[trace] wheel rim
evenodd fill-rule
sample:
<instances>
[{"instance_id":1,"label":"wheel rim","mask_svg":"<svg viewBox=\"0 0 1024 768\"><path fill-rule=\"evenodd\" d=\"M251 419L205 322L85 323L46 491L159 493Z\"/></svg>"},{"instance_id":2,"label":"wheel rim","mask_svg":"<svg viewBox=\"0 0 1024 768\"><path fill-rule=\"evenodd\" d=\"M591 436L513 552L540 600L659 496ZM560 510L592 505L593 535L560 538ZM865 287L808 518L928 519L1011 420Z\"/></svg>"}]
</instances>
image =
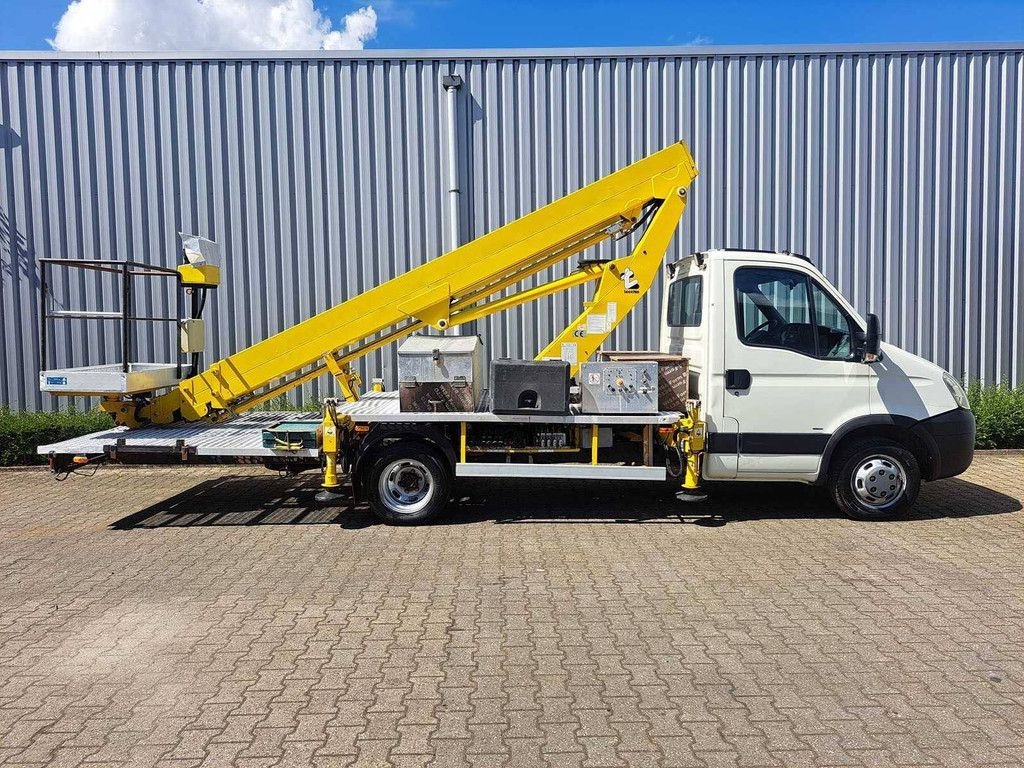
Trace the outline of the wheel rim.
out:
<instances>
[{"instance_id":1,"label":"wheel rim","mask_svg":"<svg viewBox=\"0 0 1024 768\"><path fill-rule=\"evenodd\" d=\"M906 489L906 473L901 464L890 456L880 454L870 456L862 460L854 472L851 481L852 490L859 502L872 509L884 509L898 502Z\"/></svg>"},{"instance_id":2,"label":"wheel rim","mask_svg":"<svg viewBox=\"0 0 1024 768\"><path fill-rule=\"evenodd\" d=\"M391 462L382 472L378 483L381 501L389 509L399 514L415 514L428 505L434 493L434 485L430 471L423 463L414 459L402 459Z\"/></svg>"}]
</instances>

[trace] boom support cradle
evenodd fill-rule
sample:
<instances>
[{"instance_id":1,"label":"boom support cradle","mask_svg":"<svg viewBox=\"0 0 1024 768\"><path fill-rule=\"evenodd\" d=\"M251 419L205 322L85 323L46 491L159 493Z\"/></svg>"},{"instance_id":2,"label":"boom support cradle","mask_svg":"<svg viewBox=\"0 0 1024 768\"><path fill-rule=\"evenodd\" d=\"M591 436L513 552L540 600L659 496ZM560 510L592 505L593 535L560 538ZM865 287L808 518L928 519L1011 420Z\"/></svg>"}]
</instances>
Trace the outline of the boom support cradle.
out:
<instances>
[{"instance_id":1,"label":"boom support cradle","mask_svg":"<svg viewBox=\"0 0 1024 768\"><path fill-rule=\"evenodd\" d=\"M101 404L119 423L132 426L150 423L227 419L329 371L335 376L346 399L356 400L360 382L350 366L359 357L428 326L442 330L597 280L597 290L578 317L536 356L568 360L573 376L652 286L685 207L687 187L698 174L686 145L678 142L447 253L215 363L166 392L140 404L109 395ZM570 275L496 299L490 297L607 239L627 234L649 218L647 229L630 255L605 262L583 262Z\"/></svg>"}]
</instances>

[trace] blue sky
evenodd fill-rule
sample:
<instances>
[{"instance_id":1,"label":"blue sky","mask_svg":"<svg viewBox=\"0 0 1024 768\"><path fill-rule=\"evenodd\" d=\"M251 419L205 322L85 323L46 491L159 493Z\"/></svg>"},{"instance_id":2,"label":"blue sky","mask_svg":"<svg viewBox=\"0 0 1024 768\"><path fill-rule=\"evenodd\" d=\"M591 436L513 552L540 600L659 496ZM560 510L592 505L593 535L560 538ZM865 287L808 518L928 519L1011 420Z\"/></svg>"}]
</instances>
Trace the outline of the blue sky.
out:
<instances>
[{"instance_id":1,"label":"blue sky","mask_svg":"<svg viewBox=\"0 0 1024 768\"><path fill-rule=\"evenodd\" d=\"M870 0L828 3L805 0L696 2L520 2L457 0L369 0L378 14L377 34L367 48L439 48L609 46L709 44L746 44L977 41L1024 40L1024 0ZM67 0L0 0L0 49L49 49L47 42L67 5ZM317 0L316 6L337 25L340 19L368 1Z\"/></svg>"}]
</instances>

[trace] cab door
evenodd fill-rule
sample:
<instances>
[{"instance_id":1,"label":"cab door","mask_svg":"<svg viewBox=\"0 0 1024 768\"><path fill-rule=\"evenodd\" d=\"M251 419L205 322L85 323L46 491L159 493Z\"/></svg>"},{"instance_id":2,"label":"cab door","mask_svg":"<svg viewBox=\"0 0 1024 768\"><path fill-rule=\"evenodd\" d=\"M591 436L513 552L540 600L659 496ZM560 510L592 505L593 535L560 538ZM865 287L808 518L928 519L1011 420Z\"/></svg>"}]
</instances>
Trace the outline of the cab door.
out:
<instances>
[{"instance_id":1,"label":"cab door","mask_svg":"<svg viewBox=\"0 0 1024 768\"><path fill-rule=\"evenodd\" d=\"M858 324L826 283L810 271L766 262L726 261L725 333L724 368L718 382L724 392L724 414L737 422L738 478L813 480L817 474L821 456L831 435L844 423L868 412L871 369L855 356Z\"/></svg>"}]
</instances>

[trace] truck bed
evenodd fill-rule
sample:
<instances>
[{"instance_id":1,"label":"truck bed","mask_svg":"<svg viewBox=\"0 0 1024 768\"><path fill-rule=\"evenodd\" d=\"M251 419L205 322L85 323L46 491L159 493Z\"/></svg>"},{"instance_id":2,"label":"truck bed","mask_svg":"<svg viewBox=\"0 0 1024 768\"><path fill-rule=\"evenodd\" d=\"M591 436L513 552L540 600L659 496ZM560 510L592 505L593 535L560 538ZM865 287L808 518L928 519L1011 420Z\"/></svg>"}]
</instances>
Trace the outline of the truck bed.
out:
<instances>
[{"instance_id":1,"label":"truck bed","mask_svg":"<svg viewBox=\"0 0 1024 768\"><path fill-rule=\"evenodd\" d=\"M107 454L112 448L122 457L156 453L177 454L214 459L319 458L319 449L279 450L263 447L262 430L285 420L321 420L319 411L302 413L290 412L249 412L228 422L217 424L203 422L180 425L143 427L132 429L118 427L38 447L37 453L41 455L74 456L79 455L93 456ZM459 423L537 423L583 425L671 425L681 416L678 412L666 411L654 414L550 415L504 415L487 412L408 413L400 411L398 392L371 393L363 396L358 402L339 404L338 412L349 416L357 423Z\"/></svg>"}]
</instances>

